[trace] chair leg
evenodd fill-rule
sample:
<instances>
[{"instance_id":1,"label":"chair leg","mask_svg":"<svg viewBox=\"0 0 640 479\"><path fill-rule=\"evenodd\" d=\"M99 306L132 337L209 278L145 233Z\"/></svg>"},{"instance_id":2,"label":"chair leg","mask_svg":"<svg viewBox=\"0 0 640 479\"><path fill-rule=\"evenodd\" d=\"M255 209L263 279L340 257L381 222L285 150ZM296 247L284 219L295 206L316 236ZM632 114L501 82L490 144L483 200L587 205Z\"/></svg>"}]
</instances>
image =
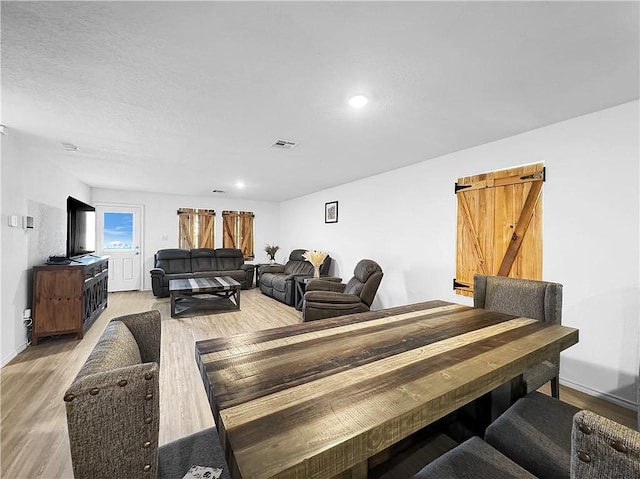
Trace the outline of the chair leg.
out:
<instances>
[{"instance_id":1,"label":"chair leg","mask_svg":"<svg viewBox=\"0 0 640 479\"><path fill-rule=\"evenodd\" d=\"M551 394L553 398L559 399L559 377L557 376L551 380Z\"/></svg>"}]
</instances>

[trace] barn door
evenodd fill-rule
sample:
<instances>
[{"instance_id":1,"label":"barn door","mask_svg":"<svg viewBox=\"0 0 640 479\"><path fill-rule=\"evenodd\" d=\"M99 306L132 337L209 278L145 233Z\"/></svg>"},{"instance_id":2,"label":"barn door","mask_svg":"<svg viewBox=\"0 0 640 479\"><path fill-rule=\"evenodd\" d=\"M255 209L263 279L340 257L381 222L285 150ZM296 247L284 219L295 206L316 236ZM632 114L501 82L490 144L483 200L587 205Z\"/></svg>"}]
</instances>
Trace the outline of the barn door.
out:
<instances>
[{"instance_id":1,"label":"barn door","mask_svg":"<svg viewBox=\"0 0 640 479\"><path fill-rule=\"evenodd\" d=\"M533 279L542 279L542 205L541 196L545 173L543 163L476 175L458 179L455 188L458 202L456 276L453 287L459 295L473 296L473 277L475 273Z\"/></svg>"}]
</instances>

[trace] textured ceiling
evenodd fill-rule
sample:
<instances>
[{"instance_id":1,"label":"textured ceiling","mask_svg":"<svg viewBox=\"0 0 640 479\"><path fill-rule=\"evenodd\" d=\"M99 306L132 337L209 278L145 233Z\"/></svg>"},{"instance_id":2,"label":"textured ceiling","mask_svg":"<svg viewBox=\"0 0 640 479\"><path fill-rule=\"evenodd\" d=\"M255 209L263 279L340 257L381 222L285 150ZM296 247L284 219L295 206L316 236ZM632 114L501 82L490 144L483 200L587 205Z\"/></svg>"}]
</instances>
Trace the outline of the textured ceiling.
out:
<instances>
[{"instance_id":1,"label":"textured ceiling","mask_svg":"<svg viewBox=\"0 0 640 479\"><path fill-rule=\"evenodd\" d=\"M638 2L86 2L2 2L2 124L36 137L31 146L93 187L215 196L211 189L226 190L229 197L281 201L637 99L639 87ZM352 110L345 101L356 93L368 95L370 103L361 110ZM271 143L280 138L301 142L294 150L271 149ZM60 143L69 142L81 148L77 153L66 152ZM236 190L236 181L246 182L244 190Z\"/></svg>"}]
</instances>

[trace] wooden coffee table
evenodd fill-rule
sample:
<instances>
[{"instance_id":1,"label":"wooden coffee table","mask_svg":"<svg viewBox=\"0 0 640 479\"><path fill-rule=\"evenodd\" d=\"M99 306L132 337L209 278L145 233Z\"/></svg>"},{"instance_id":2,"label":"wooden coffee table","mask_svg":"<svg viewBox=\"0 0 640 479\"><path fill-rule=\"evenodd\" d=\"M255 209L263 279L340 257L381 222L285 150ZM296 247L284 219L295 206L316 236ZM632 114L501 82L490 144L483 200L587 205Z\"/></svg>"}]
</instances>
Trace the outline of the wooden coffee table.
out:
<instances>
[{"instance_id":1,"label":"wooden coffee table","mask_svg":"<svg viewBox=\"0 0 640 479\"><path fill-rule=\"evenodd\" d=\"M169 286L171 301L171 318L190 313L197 309L205 310L209 313L226 312L240 310L240 293L241 287L240 283L228 276L208 277L188 279L174 279L169 281Z\"/></svg>"}]
</instances>

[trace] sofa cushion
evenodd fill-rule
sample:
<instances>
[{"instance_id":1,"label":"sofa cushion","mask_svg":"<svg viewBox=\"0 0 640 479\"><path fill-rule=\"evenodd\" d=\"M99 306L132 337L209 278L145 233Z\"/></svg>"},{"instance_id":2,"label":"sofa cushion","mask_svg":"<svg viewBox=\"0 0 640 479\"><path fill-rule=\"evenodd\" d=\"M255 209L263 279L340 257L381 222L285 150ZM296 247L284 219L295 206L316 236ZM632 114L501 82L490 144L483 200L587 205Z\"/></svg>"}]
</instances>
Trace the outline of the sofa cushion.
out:
<instances>
[{"instance_id":1,"label":"sofa cushion","mask_svg":"<svg viewBox=\"0 0 640 479\"><path fill-rule=\"evenodd\" d=\"M244 263L244 259L243 254L241 250L236 248L220 248L215 251L218 266L218 270L226 271L233 270L239 270Z\"/></svg>"},{"instance_id":2,"label":"sofa cushion","mask_svg":"<svg viewBox=\"0 0 640 479\"><path fill-rule=\"evenodd\" d=\"M206 248L199 248L191 250L191 263L193 273L199 272L208 271L215 271L219 269L216 258L215 251L214 249Z\"/></svg>"},{"instance_id":3,"label":"sofa cushion","mask_svg":"<svg viewBox=\"0 0 640 479\"><path fill-rule=\"evenodd\" d=\"M274 279L278 277L279 276L274 274L268 273L263 273L260 278L260 285L266 287L272 288Z\"/></svg>"},{"instance_id":4,"label":"sofa cushion","mask_svg":"<svg viewBox=\"0 0 640 479\"><path fill-rule=\"evenodd\" d=\"M269 275L271 276L270 280L270 284L273 289L281 292L285 292L287 288L288 284L287 283L293 280L293 276L277 275Z\"/></svg>"},{"instance_id":5,"label":"sofa cushion","mask_svg":"<svg viewBox=\"0 0 640 479\"><path fill-rule=\"evenodd\" d=\"M114 320L109 323L87 360L78 374L77 378L81 378L89 375L112 370L128 366L133 366L142 362L139 348L137 342L127 326L122 321Z\"/></svg>"},{"instance_id":6,"label":"sofa cushion","mask_svg":"<svg viewBox=\"0 0 640 479\"><path fill-rule=\"evenodd\" d=\"M364 283L359 280L355 277L352 277L346 285L343 292L346 294L355 295L359 297L361 293L364 288Z\"/></svg>"},{"instance_id":7,"label":"sofa cushion","mask_svg":"<svg viewBox=\"0 0 640 479\"><path fill-rule=\"evenodd\" d=\"M181 249L166 249L160 250L156 253L156 259L155 268L161 268L168 274L190 272L192 271L191 259L191 255L190 251Z\"/></svg>"},{"instance_id":8,"label":"sofa cushion","mask_svg":"<svg viewBox=\"0 0 640 479\"><path fill-rule=\"evenodd\" d=\"M165 275L164 278L167 283L167 287L169 281L175 279L189 279L194 277L194 274L190 272L185 272L181 273L176 273ZM209 276L211 275L206 275Z\"/></svg>"},{"instance_id":9,"label":"sofa cushion","mask_svg":"<svg viewBox=\"0 0 640 479\"><path fill-rule=\"evenodd\" d=\"M308 250L302 249L295 249L290 253L289 260L292 261L300 261L304 262L308 260L303 256L306 252Z\"/></svg>"}]
</instances>

